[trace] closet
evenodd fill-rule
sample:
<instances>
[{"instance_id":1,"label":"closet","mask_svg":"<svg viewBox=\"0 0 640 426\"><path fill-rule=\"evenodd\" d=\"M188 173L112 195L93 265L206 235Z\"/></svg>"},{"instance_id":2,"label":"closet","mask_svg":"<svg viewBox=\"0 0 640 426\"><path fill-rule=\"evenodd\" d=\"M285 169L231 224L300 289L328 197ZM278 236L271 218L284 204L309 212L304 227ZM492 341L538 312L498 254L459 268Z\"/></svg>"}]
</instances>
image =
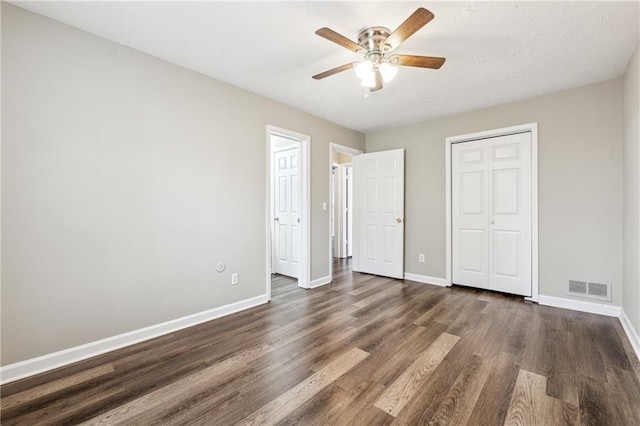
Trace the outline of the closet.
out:
<instances>
[{"instance_id":1,"label":"closet","mask_svg":"<svg viewBox=\"0 0 640 426\"><path fill-rule=\"evenodd\" d=\"M532 187L531 132L519 133L451 144L451 183L452 283L486 289L527 296L532 296Z\"/></svg>"}]
</instances>

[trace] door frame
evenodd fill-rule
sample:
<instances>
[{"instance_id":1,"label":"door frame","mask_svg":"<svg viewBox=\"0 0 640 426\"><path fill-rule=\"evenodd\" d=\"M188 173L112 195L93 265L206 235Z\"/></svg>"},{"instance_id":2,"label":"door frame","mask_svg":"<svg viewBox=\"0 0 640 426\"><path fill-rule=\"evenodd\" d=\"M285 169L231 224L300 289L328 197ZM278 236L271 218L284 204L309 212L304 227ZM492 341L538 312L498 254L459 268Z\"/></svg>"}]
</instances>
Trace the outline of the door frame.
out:
<instances>
[{"instance_id":1,"label":"door frame","mask_svg":"<svg viewBox=\"0 0 640 426\"><path fill-rule=\"evenodd\" d=\"M348 186L346 172L347 168L353 168L353 162L346 163L333 163L332 169L333 191L330 195L332 203L332 219L330 223L334 232L334 239L335 247L333 247L332 253L334 258L344 258L348 257L347 248L347 215L352 213L352 209L345 212L345 207L347 204L347 188Z\"/></svg>"},{"instance_id":2,"label":"door frame","mask_svg":"<svg viewBox=\"0 0 640 426\"><path fill-rule=\"evenodd\" d=\"M538 266L538 122L526 124L455 136L447 137L445 141L445 148L446 216L446 275L445 280L448 286L452 286L452 182L452 165L451 150L453 144L514 134L530 132L531 136L531 238L532 293L531 297L525 297L525 299L538 303L539 293Z\"/></svg>"},{"instance_id":3,"label":"door frame","mask_svg":"<svg viewBox=\"0 0 640 426\"><path fill-rule=\"evenodd\" d=\"M266 125L266 187L265 230L266 239L265 276L265 282L267 298L271 300L272 245L271 231L273 222L273 207L272 203L273 185L273 158L271 146L271 136L275 135L287 138L300 143L301 191L301 257L300 272L298 280L298 286L306 289L310 288L310 175L310 136L288 130L271 125Z\"/></svg>"},{"instance_id":4,"label":"door frame","mask_svg":"<svg viewBox=\"0 0 640 426\"><path fill-rule=\"evenodd\" d=\"M348 206L348 211L341 211L341 245L340 249L345 258L349 257L348 247L353 247L353 238L348 241L348 221L349 216L350 214L352 219L353 210L353 206L347 202L350 194L353 201L353 162L349 163L340 163L341 174L341 180L340 184L341 188L341 206ZM347 168L351 168L351 174L348 180L345 172ZM348 186L351 185L351 191L348 191ZM353 236L353 229L350 230Z\"/></svg>"},{"instance_id":5,"label":"door frame","mask_svg":"<svg viewBox=\"0 0 640 426\"><path fill-rule=\"evenodd\" d=\"M354 156L365 153L361 150L333 143L329 143L329 155L328 168L329 174L328 178L329 192L329 200L333 199L334 195L334 189L331 180L334 153L339 153L348 154ZM329 215L328 245L329 262L329 277L331 281L333 278L333 268L332 245L332 230L331 215ZM356 230L354 229L352 234L354 242L356 239Z\"/></svg>"}]
</instances>

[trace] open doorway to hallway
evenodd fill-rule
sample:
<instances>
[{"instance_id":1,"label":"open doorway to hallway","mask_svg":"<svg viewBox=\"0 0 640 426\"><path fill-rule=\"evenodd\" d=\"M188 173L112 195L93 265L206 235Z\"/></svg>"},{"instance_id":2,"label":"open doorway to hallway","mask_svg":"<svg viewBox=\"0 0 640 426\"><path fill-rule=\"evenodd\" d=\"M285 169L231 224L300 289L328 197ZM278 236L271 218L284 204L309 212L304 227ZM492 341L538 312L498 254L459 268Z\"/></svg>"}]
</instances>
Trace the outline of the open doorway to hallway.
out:
<instances>
[{"instance_id":1,"label":"open doorway to hallway","mask_svg":"<svg viewBox=\"0 0 640 426\"><path fill-rule=\"evenodd\" d=\"M330 258L330 272L333 279L337 261L351 259L354 246L353 223L353 195L354 191L353 178L353 155L363 154L361 151L331 143L330 148L330 234L329 242Z\"/></svg>"}]
</instances>

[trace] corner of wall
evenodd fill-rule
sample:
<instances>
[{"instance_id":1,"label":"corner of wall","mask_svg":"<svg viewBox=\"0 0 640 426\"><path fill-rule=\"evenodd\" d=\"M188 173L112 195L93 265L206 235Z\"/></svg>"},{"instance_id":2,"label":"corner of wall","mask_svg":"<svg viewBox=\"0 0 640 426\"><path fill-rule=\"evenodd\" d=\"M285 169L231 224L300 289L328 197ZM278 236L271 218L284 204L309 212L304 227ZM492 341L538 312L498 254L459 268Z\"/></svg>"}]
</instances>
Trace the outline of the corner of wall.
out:
<instances>
[{"instance_id":1,"label":"corner of wall","mask_svg":"<svg viewBox=\"0 0 640 426\"><path fill-rule=\"evenodd\" d=\"M620 322L633 349L638 359L640 360L640 336L635 328L631 323L623 308L620 317Z\"/></svg>"}]
</instances>

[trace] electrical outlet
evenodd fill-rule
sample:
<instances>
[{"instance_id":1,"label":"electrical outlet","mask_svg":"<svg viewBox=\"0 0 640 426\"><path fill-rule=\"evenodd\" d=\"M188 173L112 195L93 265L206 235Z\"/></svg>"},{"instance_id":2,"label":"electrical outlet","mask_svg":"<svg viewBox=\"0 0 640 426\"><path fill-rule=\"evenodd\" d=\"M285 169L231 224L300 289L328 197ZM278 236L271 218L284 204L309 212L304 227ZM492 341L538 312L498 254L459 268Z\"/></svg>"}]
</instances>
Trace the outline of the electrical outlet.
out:
<instances>
[{"instance_id":1,"label":"electrical outlet","mask_svg":"<svg viewBox=\"0 0 640 426\"><path fill-rule=\"evenodd\" d=\"M425 255L423 254L419 254L419 261L420 263L424 263L425 261Z\"/></svg>"},{"instance_id":2,"label":"electrical outlet","mask_svg":"<svg viewBox=\"0 0 640 426\"><path fill-rule=\"evenodd\" d=\"M237 285L239 282L239 277L238 273L232 273L231 276L231 284L233 285Z\"/></svg>"}]
</instances>

